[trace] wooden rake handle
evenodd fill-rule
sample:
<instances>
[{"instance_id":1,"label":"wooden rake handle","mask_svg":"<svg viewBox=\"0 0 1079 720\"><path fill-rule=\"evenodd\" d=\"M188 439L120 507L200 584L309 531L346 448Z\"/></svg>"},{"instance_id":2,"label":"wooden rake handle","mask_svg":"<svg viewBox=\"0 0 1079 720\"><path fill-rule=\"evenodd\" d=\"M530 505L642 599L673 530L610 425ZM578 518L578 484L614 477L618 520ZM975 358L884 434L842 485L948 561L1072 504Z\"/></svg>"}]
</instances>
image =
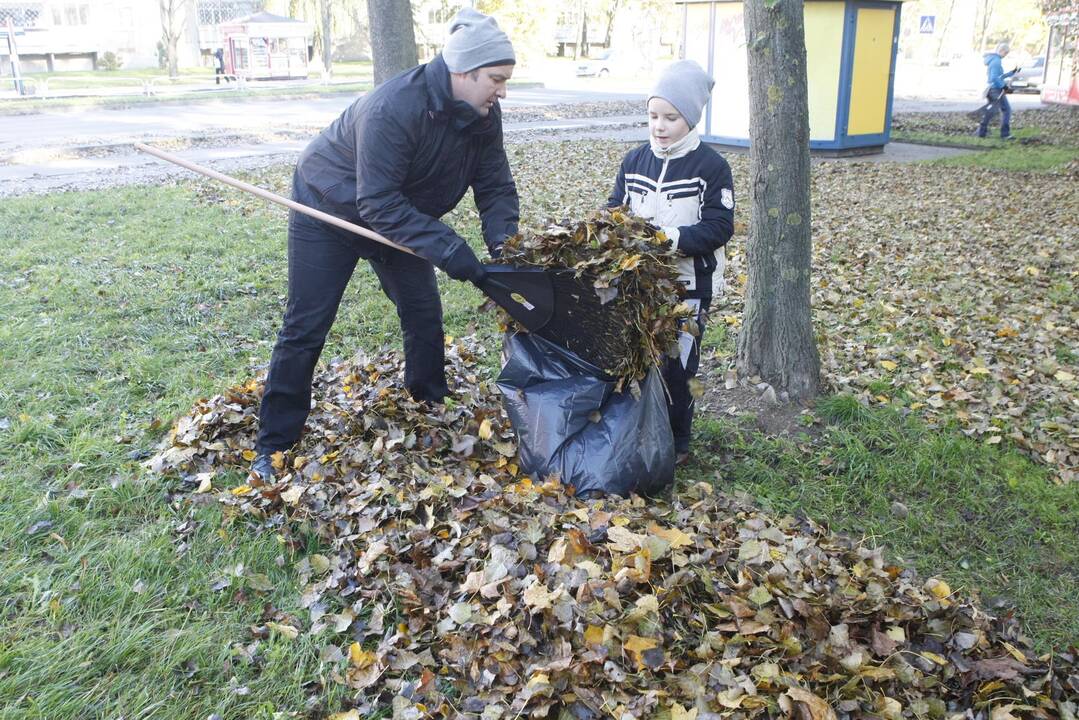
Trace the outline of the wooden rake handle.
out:
<instances>
[{"instance_id":1,"label":"wooden rake handle","mask_svg":"<svg viewBox=\"0 0 1079 720\"><path fill-rule=\"evenodd\" d=\"M377 242L399 251L418 256L415 252L408 248L398 244L371 230L292 200L211 169L183 159L175 155L142 143L133 143L136 149L194 172L198 173L259 197Z\"/></svg>"}]
</instances>

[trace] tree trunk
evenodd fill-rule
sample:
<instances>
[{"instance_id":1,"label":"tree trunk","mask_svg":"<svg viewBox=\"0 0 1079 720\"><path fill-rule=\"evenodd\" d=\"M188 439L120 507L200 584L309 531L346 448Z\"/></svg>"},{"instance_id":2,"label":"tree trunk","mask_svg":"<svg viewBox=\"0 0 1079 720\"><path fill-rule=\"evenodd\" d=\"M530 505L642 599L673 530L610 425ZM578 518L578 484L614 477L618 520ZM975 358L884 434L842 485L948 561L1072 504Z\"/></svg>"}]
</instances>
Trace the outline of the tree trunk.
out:
<instances>
[{"instance_id":1,"label":"tree trunk","mask_svg":"<svg viewBox=\"0 0 1079 720\"><path fill-rule=\"evenodd\" d=\"M178 42L179 38L174 36L175 37L170 38L168 45L168 71L170 79L178 77Z\"/></svg>"},{"instance_id":2,"label":"tree trunk","mask_svg":"<svg viewBox=\"0 0 1079 720\"><path fill-rule=\"evenodd\" d=\"M979 36L977 43L978 52L985 52L985 42L993 11L994 0L983 0L981 20Z\"/></svg>"},{"instance_id":3,"label":"tree trunk","mask_svg":"<svg viewBox=\"0 0 1079 720\"><path fill-rule=\"evenodd\" d=\"M412 68L418 64L418 58L410 0L367 0L370 37L374 67L374 83L377 85L405 70Z\"/></svg>"},{"instance_id":4,"label":"tree trunk","mask_svg":"<svg viewBox=\"0 0 1079 720\"><path fill-rule=\"evenodd\" d=\"M611 49L613 23L621 2L621 0L611 0L611 4L608 12L604 45L607 49Z\"/></svg>"},{"instance_id":5,"label":"tree trunk","mask_svg":"<svg viewBox=\"0 0 1079 720\"><path fill-rule=\"evenodd\" d=\"M169 77L174 78L178 76L178 46L183 26L181 12L186 0L159 0L159 8L162 27L162 39L166 54Z\"/></svg>"},{"instance_id":6,"label":"tree trunk","mask_svg":"<svg viewBox=\"0 0 1079 720\"><path fill-rule=\"evenodd\" d=\"M332 13L331 0L321 0L320 4L322 36L322 58L325 74L325 79L328 80L332 73Z\"/></svg>"},{"instance_id":7,"label":"tree trunk","mask_svg":"<svg viewBox=\"0 0 1079 720\"><path fill-rule=\"evenodd\" d=\"M945 18L941 32L936 53L936 61L938 65L941 63L941 55L947 36L948 29L955 9L956 0L951 0L947 15ZM951 58L948 59L950 65Z\"/></svg>"},{"instance_id":8,"label":"tree trunk","mask_svg":"<svg viewBox=\"0 0 1079 720\"><path fill-rule=\"evenodd\" d=\"M811 251L809 133L803 0L750 0L745 3L744 23L747 41L750 106L750 185L752 200L750 231L746 249L748 274L743 322L737 342L737 368L742 377L758 376L794 400L807 401L818 393L820 364L811 321L810 300Z\"/></svg>"}]
</instances>

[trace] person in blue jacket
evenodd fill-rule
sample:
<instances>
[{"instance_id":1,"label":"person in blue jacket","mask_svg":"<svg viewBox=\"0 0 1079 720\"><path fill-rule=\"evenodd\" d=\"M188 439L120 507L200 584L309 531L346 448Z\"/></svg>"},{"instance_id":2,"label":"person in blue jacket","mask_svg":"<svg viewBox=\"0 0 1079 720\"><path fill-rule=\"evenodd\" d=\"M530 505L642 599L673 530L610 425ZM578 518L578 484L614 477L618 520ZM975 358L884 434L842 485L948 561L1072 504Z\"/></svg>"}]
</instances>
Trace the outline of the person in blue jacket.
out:
<instances>
[{"instance_id":1,"label":"person in blue jacket","mask_svg":"<svg viewBox=\"0 0 1079 720\"><path fill-rule=\"evenodd\" d=\"M283 321L272 355L261 403L253 473L265 479L273 475L271 454L291 447L299 438L309 413L313 372L357 261L366 259L377 276L383 291L396 306L404 339L406 389L419 401L440 402L447 394L442 309L433 266L441 268L453 279L480 284L485 276L483 265L463 238L440 220L472 188L488 250L495 256L506 238L518 232L519 198L504 149L500 104L516 62L511 41L492 18L466 7L454 17L443 52L427 63L392 78L352 104L302 152L294 172L293 197L296 201L368 228L415 252L419 257L403 253L296 212L290 212L288 230L288 298Z\"/></svg>"},{"instance_id":2,"label":"person in blue jacket","mask_svg":"<svg viewBox=\"0 0 1079 720\"><path fill-rule=\"evenodd\" d=\"M1014 139L1010 130L1011 107L1005 92L1006 80L1015 74L1019 68L1008 72L1003 72L1002 61L1011 49L1007 43L1002 43L997 46L995 51L985 55L984 62L987 68L987 77L988 85L986 93L988 103L983 112L981 121L976 134L983 138L987 136L988 126L995 116L998 110L1001 112L1001 138L1007 140Z\"/></svg>"},{"instance_id":3,"label":"person in blue jacket","mask_svg":"<svg viewBox=\"0 0 1079 720\"><path fill-rule=\"evenodd\" d=\"M706 315L714 295L722 293L725 258L723 248L732 236L735 203L731 167L714 149L702 143L696 128L715 82L695 61L683 60L671 64L660 77L647 102L650 141L628 152L622 162L607 206L627 205L631 213L662 229L677 260L681 282L685 285L687 302L695 311L697 328L687 328L680 334L678 356L667 359L663 372L669 393L668 409L678 464L687 461L695 402L689 386L699 367L700 339L704 332Z\"/></svg>"}]
</instances>

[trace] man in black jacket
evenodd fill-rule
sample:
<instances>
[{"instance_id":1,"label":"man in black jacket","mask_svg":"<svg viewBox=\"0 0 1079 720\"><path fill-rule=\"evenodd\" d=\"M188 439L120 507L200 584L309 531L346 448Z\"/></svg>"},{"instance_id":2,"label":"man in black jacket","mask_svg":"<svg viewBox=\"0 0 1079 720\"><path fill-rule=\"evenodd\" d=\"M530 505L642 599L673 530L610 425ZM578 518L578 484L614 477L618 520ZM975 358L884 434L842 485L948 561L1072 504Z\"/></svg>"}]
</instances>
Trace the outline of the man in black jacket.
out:
<instances>
[{"instance_id":1,"label":"man in black jacket","mask_svg":"<svg viewBox=\"0 0 1079 720\"><path fill-rule=\"evenodd\" d=\"M486 272L467 242L438 219L454 208L471 186L481 218L483 235L489 251L495 256L506 238L517 231L520 204L503 145L500 105L516 61L511 43L493 19L467 7L453 19L444 51L432 61L394 77L351 105L302 152L294 174L293 197L299 202L372 229L420 256L411 256L292 211L288 231L288 304L272 357L260 409L260 426L252 472L265 479L274 474L269 456L296 443L309 413L313 372L350 277L359 259L369 261L385 294L395 303L403 334L405 354L405 384L414 398L439 402L448 392L445 376L442 311L432 263L456 280L481 282Z\"/></svg>"}]
</instances>

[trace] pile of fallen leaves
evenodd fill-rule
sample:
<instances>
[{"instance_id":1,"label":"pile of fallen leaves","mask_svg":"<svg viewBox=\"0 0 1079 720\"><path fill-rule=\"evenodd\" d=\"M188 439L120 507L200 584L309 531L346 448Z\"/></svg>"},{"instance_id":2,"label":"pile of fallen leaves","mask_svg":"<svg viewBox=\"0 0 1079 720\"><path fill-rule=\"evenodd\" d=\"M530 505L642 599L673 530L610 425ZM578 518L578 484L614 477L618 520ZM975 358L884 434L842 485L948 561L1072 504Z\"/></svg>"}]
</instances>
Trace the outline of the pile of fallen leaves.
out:
<instances>
[{"instance_id":1,"label":"pile of fallen leaves","mask_svg":"<svg viewBox=\"0 0 1079 720\"><path fill-rule=\"evenodd\" d=\"M582 312L566 318L559 309L550 326L560 333L559 325L568 325L564 335L550 338L575 351L574 340L579 337L588 340L582 345L595 347L592 352L578 352L615 377L632 380L642 379L676 345L680 321L690 315L690 309L680 301L684 292L666 236L646 222L633 216L624 208L598 210L583 220L553 223L541 232L522 233L508 239L503 248L501 260L509 264L571 271L582 289ZM558 288L563 293L555 307L561 308L563 299L571 292ZM566 302L572 311L574 303Z\"/></svg>"},{"instance_id":2,"label":"pile of fallen leaves","mask_svg":"<svg viewBox=\"0 0 1079 720\"><path fill-rule=\"evenodd\" d=\"M458 342L448 349L453 401L434 406L413 403L401 390L401 361L392 353L333 364L316 378L314 410L297 452L275 456L277 482L214 488L219 473L252 448L258 381L203 402L180 421L151 465L158 471L186 474L188 482L287 538L299 528L314 528L329 549L299 562L305 617L269 610L243 652L255 657L262 637L318 636L330 677L357 690L355 715L392 709L395 718L545 716L557 710L576 718L860 717L1008 718L1075 718L1079 710L1079 667L1074 650L1036 657L1013 619L988 616L936 578L925 581L882 560L881 552L837 536L806 519L768 517L700 482L666 501L622 500L579 502L555 479L536 481L518 476L513 439L493 388L478 372L472 348Z\"/></svg>"},{"instance_id":3,"label":"pile of fallen leaves","mask_svg":"<svg viewBox=\"0 0 1079 720\"><path fill-rule=\"evenodd\" d=\"M824 162L813 167L813 310L822 361L822 376L830 390L855 394L867 404L892 406L925 419L932 427L956 424L964 434L992 445L1013 446L1054 469L1056 482L1065 484L1079 480L1079 202L1074 179L1043 173L1005 173L1000 170L920 164ZM737 329L741 321L745 277L744 237L736 237L729 247L729 289L715 320ZM713 384L722 387L725 362L718 369ZM738 158L734 158L735 178L742 177Z\"/></svg>"}]
</instances>

